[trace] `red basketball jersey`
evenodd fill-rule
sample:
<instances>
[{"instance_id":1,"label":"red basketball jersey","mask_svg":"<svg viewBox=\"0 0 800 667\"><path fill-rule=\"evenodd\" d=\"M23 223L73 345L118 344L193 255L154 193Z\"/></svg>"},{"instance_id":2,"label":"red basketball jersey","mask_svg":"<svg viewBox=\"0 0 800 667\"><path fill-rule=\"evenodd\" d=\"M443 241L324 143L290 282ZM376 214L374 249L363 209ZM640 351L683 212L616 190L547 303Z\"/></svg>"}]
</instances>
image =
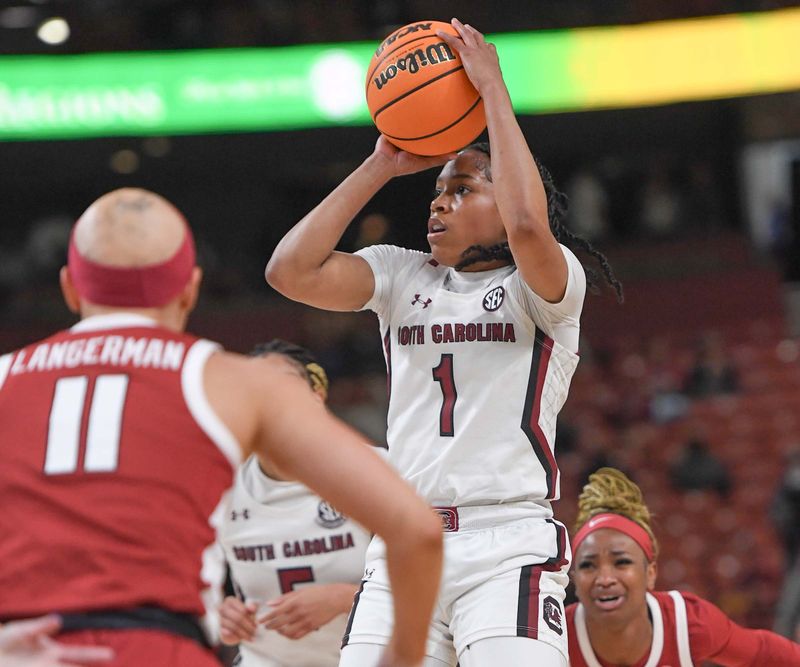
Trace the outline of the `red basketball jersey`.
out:
<instances>
[{"instance_id":1,"label":"red basketball jersey","mask_svg":"<svg viewBox=\"0 0 800 667\"><path fill-rule=\"evenodd\" d=\"M745 629L733 622L716 606L690 593L672 591L647 593L647 601L653 628L653 638L650 650L631 667L697 667L706 660L728 667L800 667L800 645L768 631ZM584 619L584 610L579 602L566 608L569 643L570 667L616 667L596 656L590 642Z\"/></svg>"},{"instance_id":2,"label":"red basketball jersey","mask_svg":"<svg viewBox=\"0 0 800 667\"><path fill-rule=\"evenodd\" d=\"M240 448L228 429L210 409L201 383L205 362L218 345L155 326L151 319L118 314L87 318L73 328L0 358L0 535L0 618L33 616L53 611L86 611L151 605L178 612L203 613L201 569L204 551L215 541L215 530L210 521L232 479Z\"/></svg>"}]
</instances>

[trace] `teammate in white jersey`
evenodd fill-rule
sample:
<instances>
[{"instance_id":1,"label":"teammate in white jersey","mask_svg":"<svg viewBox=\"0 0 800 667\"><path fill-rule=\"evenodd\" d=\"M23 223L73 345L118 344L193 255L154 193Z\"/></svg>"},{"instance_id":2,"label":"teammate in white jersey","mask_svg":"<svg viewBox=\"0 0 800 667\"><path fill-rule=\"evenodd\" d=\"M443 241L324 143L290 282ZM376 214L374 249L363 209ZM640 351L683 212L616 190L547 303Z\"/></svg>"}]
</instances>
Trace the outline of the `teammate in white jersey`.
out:
<instances>
[{"instance_id":1,"label":"teammate in white jersey","mask_svg":"<svg viewBox=\"0 0 800 667\"><path fill-rule=\"evenodd\" d=\"M372 535L298 482L280 480L264 472L256 457L250 457L238 470L225 517L218 536L231 571L231 577L239 597L227 597L219 609L223 643L239 645L240 660L235 663L243 667L333 667L338 664L341 644L349 611L364 569L364 555ZM323 403L327 399L328 381L325 371L306 348L281 340L274 340L255 348L253 355L280 354L292 361Z\"/></svg>"},{"instance_id":2,"label":"teammate in white jersey","mask_svg":"<svg viewBox=\"0 0 800 667\"><path fill-rule=\"evenodd\" d=\"M484 101L491 145L475 144L454 155L424 158L398 150L381 136L372 155L282 239L265 271L270 284L290 298L329 310L373 309L379 317L390 381L389 460L440 513L446 533L445 569L427 647L427 667L517 665L564 667L568 663L563 604L570 555L565 528L553 519L550 502L558 497L559 473L555 461L555 423L578 359L579 320L586 288L586 273L567 245L585 250L599 261L607 280L622 293L603 255L560 225L566 199L556 191L548 173L534 161L516 120L494 49L477 30L453 20L459 38L439 34L460 56L465 70ZM428 223L430 254L388 246L370 247L352 255L334 250L348 224L377 191L393 177L446 163L437 180ZM382 541L374 539L368 550L365 577L351 613L340 666L365 667L375 661L391 630L392 603Z\"/></svg>"}]
</instances>

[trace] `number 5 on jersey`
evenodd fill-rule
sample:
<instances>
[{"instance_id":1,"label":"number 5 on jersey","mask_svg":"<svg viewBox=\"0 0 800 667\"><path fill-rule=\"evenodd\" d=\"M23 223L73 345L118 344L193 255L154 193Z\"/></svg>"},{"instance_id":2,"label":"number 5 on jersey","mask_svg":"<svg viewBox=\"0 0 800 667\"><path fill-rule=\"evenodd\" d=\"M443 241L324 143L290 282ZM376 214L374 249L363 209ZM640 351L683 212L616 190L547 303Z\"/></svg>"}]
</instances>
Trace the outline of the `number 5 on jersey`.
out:
<instances>
[{"instance_id":1,"label":"number 5 on jersey","mask_svg":"<svg viewBox=\"0 0 800 667\"><path fill-rule=\"evenodd\" d=\"M84 416L86 399L90 383L87 376L61 378L56 383L50 414L44 469L45 474L51 475L75 473L78 468L78 458L83 433L85 429L85 451L82 469L86 472L112 472L117 469L123 411L128 387L128 375L100 375L95 379L88 416L88 423L84 430Z\"/></svg>"}]
</instances>

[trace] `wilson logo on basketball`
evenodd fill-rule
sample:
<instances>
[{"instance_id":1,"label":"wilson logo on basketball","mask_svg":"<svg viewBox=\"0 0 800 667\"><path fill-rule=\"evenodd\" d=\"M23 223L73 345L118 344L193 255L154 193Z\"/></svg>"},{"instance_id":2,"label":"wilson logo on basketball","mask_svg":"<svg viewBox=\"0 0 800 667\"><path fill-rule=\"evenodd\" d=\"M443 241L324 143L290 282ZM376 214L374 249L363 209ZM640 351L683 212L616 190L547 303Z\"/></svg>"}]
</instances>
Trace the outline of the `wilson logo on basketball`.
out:
<instances>
[{"instance_id":1,"label":"wilson logo on basketball","mask_svg":"<svg viewBox=\"0 0 800 667\"><path fill-rule=\"evenodd\" d=\"M420 48L400 58L397 62L390 65L372 80L379 91L392 79L401 71L406 71L410 74L415 74L422 68L444 62L457 60L449 46L442 41L428 46L424 51Z\"/></svg>"},{"instance_id":2,"label":"wilson logo on basketball","mask_svg":"<svg viewBox=\"0 0 800 667\"><path fill-rule=\"evenodd\" d=\"M499 309L503 302L505 292L504 288L501 286L491 290L484 296L483 303L484 309L488 311L495 311Z\"/></svg>"},{"instance_id":3,"label":"wilson logo on basketball","mask_svg":"<svg viewBox=\"0 0 800 667\"><path fill-rule=\"evenodd\" d=\"M428 22L424 23L410 24L405 26L385 39L376 51L374 56L379 56L387 46L392 45L396 40L406 36L407 35L422 30L431 31L432 22Z\"/></svg>"}]
</instances>

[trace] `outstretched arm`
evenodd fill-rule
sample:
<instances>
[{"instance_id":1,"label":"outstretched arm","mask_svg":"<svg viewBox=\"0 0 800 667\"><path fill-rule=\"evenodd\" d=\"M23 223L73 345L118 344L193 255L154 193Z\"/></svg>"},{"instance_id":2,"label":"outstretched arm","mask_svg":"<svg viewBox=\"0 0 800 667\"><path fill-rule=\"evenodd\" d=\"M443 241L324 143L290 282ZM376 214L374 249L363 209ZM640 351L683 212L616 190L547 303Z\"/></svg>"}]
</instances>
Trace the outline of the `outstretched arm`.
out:
<instances>
[{"instance_id":1,"label":"outstretched arm","mask_svg":"<svg viewBox=\"0 0 800 667\"><path fill-rule=\"evenodd\" d=\"M521 275L534 292L546 300L555 303L563 298L567 286L568 270L566 261L549 226L546 195L540 174L514 113L508 91L503 79L494 45L486 42L482 33L454 18L452 22L460 37L438 33L459 55L469 78L483 99L491 148L491 170L497 204L508 238L509 246Z\"/></svg>"},{"instance_id":2,"label":"outstretched arm","mask_svg":"<svg viewBox=\"0 0 800 667\"><path fill-rule=\"evenodd\" d=\"M394 176L409 174L442 164L452 156L420 157L398 150L381 135L373 153L317 206L290 230L279 243L267 265L265 273L267 283L287 297L322 309L346 311L360 309L371 297L374 290L374 279L368 263L359 256L334 250L347 227L358 213L378 191Z\"/></svg>"},{"instance_id":3,"label":"outstretched arm","mask_svg":"<svg viewBox=\"0 0 800 667\"><path fill-rule=\"evenodd\" d=\"M398 667L418 664L423 658L429 622L438 590L442 558L441 522L422 499L366 444L364 438L327 411L289 362L274 355L266 358L247 358L218 352L206 363L205 386L210 403L241 444L257 453L268 469L276 470L282 479L297 479L386 542L389 573L394 599L395 623L389 664Z\"/></svg>"},{"instance_id":4,"label":"outstretched arm","mask_svg":"<svg viewBox=\"0 0 800 667\"><path fill-rule=\"evenodd\" d=\"M4 667L62 667L106 663L113 659L115 653L109 648L97 646L70 646L52 640L50 636L58 632L61 626L61 618L51 615L28 620L14 621L0 626L0 664Z\"/></svg>"},{"instance_id":5,"label":"outstretched arm","mask_svg":"<svg viewBox=\"0 0 800 667\"><path fill-rule=\"evenodd\" d=\"M711 603L687 592L683 594L686 605L690 645L693 658L698 662L708 660L725 667L745 667L800 666L800 645L767 630L744 628L730 620L721 610Z\"/></svg>"}]
</instances>

